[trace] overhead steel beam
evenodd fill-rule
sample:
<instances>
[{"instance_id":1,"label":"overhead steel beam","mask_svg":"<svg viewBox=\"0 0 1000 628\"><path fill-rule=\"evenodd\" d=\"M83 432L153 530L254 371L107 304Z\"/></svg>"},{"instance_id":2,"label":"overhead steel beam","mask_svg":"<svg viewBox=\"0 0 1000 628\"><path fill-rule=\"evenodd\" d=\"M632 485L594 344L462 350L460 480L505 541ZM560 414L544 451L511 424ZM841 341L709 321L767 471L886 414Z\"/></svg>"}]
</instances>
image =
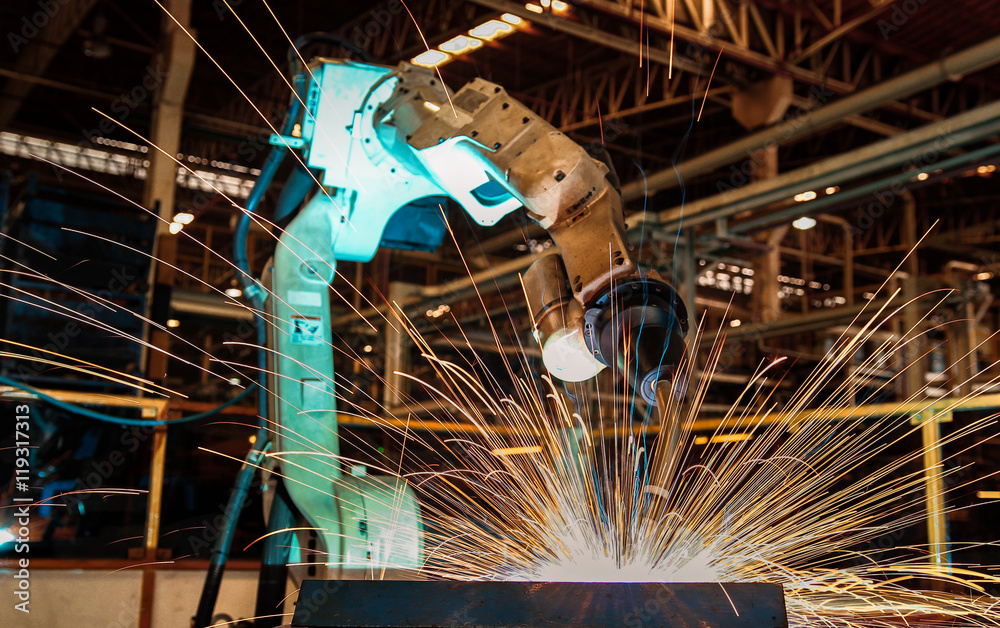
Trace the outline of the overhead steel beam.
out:
<instances>
[{"instance_id":1,"label":"overhead steel beam","mask_svg":"<svg viewBox=\"0 0 1000 628\"><path fill-rule=\"evenodd\" d=\"M192 112L186 112L184 118L190 127L205 131L237 134L242 137L270 136L271 129L258 124L249 124L228 118ZM59 80L29 75L6 69L0 67L0 76L31 83L99 99L106 102L111 102L120 96L110 92L93 89Z\"/></svg>"},{"instance_id":2,"label":"overhead steel beam","mask_svg":"<svg viewBox=\"0 0 1000 628\"><path fill-rule=\"evenodd\" d=\"M770 38L757 5L747 2L741 3L735 11L717 1L707 0L702 4L702 12L707 14L699 14L697 5L685 3L694 28L669 17L669 11L661 10L659 16L651 10L665 5L653 3L647 8L638 3L619 0L578 0L579 4L614 18L635 23L642 22L644 28L676 39L711 57L718 54L747 65L779 75L790 76L795 80L840 94L853 93L857 88L856 80L836 79L824 70L802 67L789 63L780 32L775 45ZM888 101L883 105L899 112L928 120L937 119L934 115L904 103ZM768 50L764 52L751 49L750 19L752 15L757 34ZM885 0L880 0L883 11L892 5ZM796 20L796 31L801 30L801 22ZM730 33L728 39L721 37L722 32Z\"/></svg>"},{"instance_id":3,"label":"overhead steel beam","mask_svg":"<svg viewBox=\"0 0 1000 628\"><path fill-rule=\"evenodd\" d=\"M814 55L830 44L850 33L885 11L892 5L893 0L883 0L860 15L837 27L810 44L807 48L791 59L790 63L795 64Z\"/></svg>"},{"instance_id":4,"label":"overhead steel beam","mask_svg":"<svg viewBox=\"0 0 1000 628\"><path fill-rule=\"evenodd\" d=\"M55 56L96 3L96 0L75 0L67 4L53 2L54 10L51 14L40 8L32 17L42 16L47 21L33 38L22 37L25 41L19 44L21 48L16 65L7 75L8 79L0 103L0 129L7 129L36 83L33 81L20 79L17 75L40 77L44 75ZM16 32L12 31L7 36L17 36ZM43 18L39 18L34 24L38 23Z\"/></svg>"},{"instance_id":5,"label":"overhead steel beam","mask_svg":"<svg viewBox=\"0 0 1000 628\"><path fill-rule=\"evenodd\" d=\"M635 200L662 190L675 187L681 182L748 157L753 151L799 138L830 126L848 117L874 108L887 101L908 96L947 81L957 81L964 75L992 66L1000 61L1000 37L995 37L963 51L871 87L799 116L787 120L678 164L674 167L648 174L645 181L637 181L622 186L623 200Z\"/></svg>"},{"instance_id":6,"label":"overhead steel beam","mask_svg":"<svg viewBox=\"0 0 1000 628\"><path fill-rule=\"evenodd\" d=\"M677 165L648 175L646 181L634 181L622 187L624 201L636 200L644 195L677 186L681 181L732 163L763 147L803 137L841 121L864 126L857 114L864 112L964 75L1000 62L1000 36L941 60L883 82L876 86L847 96L835 102L766 129ZM602 32L594 27L547 13L537 14L527 10L523 5L505 0L470 0L476 4L511 13L545 27L637 56L641 55L653 61L697 73L702 69L688 58L675 55L671 58L670 51L656 48L642 49L637 40ZM753 59L736 58L746 62L752 61L775 72L790 73L797 78L814 84L820 82L811 71L776 66L766 55L755 53ZM717 50L722 44L707 33L681 28L677 35L707 49ZM825 87L842 92L852 92L853 85L826 80ZM655 28L657 18L650 16L646 23ZM879 132L893 133L890 127L878 127ZM600 3L588 0L588 6Z\"/></svg>"},{"instance_id":7,"label":"overhead steel beam","mask_svg":"<svg viewBox=\"0 0 1000 628\"><path fill-rule=\"evenodd\" d=\"M533 262L543 256L556 254L557 250L553 248L539 254L527 254L493 266L485 270L441 284L421 287L416 295L398 301L398 307L404 310L431 299L457 299L468 295L477 286L492 283L499 287L512 283L511 277L530 266ZM361 311L345 314L332 319L330 325L334 329L379 315L384 315L394 309L393 305L385 303L379 306L373 306Z\"/></svg>"},{"instance_id":8,"label":"overhead steel beam","mask_svg":"<svg viewBox=\"0 0 1000 628\"><path fill-rule=\"evenodd\" d=\"M642 68L630 55L623 55L608 63L579 67L564 76L525 89L513 95L532 107L536 112L564 133L590 126L607 125L609 121L683 103L690 103L695 97L693 90L698 88L699 77L675 68L672 74L667 65L647 60ZM713 90L714 97L734 90L732 85L722 85ZM620 135L621 129L609 132L612 139Z\"/></svg>"},{"instance_id":9,"label":"overhead steel beam","mask_svg":"<svg viewBox=\"0 0 1000 628\"><path fill-rule=\"evenodd\" d=\"M720 336L724 336L727 342L746 341L754 341L779 336L788 336L822 329L839 324L849 324L858 320L863 314L877 312L890 301L883 298L854 305L823 309L805 314L784 317L776 321L746 324L736 328L723 328L707 331L703 335L702 342L710 345Z\"/></svg>"},{"instance_id":10,"label":"overhead steel beam","mask_svg":"<svg viewBox=\"0 0 1000 628\"><path fill-rule=\"evenodd\" d=\"M12 70L0 68L0 75L16 81L32 84L38 84L61 90L98 98L109 102L116 98L115 94L66 83L62 81L50 79L40 76L26 74Z\"/></svg>"},{"instance_id":11,"label":"overhead steel beam","mask_svg":"<svg viewBox=\"0 0 1000 628\"><path fill-rule=\"evenodd\" d=\"M222 300L216 295L186 290L174 290L171 295L170 306L173 312L192 316L249 321L254 321L256 317L253 310L246 306L233 301Z\"/></svg>"}]
</instances>

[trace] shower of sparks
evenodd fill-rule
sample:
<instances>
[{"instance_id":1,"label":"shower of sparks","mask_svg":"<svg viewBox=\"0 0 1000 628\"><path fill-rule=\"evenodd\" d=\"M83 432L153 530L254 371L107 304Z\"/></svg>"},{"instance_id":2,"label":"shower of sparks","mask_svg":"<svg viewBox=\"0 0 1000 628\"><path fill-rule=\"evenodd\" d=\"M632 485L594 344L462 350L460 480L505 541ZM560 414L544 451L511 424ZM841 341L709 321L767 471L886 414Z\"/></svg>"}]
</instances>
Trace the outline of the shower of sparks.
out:
<instances>
[{"instance_id":1,"label":"shower of sparks","mask_svg":"<svg viewBox=\"0 0 1000 628\"><path fill-rule=\"evenodd\" d=\"M924 422L938 420L941 410L912 425L909 413L836 419L837 412L852 404L857 384L879 385L854 379L837 384L836 376L896 313L883 307L855 336L843 337L798 393L779 409L772 401L777 361L762 365L706 446L696 449L691 429L724 345L717 339L707 365L684 401L672 401L660 421L682 425L682 451L663 451L642 426L626 421L629 399L619 399L618 413L611 416L581 416L553 380L519 381L516 390L504 395L469 369L440 358L419 334L410 334L437 375L422 384L452 417L476 428L433 443L461 461L454 469L425 470L415 458L402 466L414 469L401 474L419 489L427 531L421 577L468 580L659 582L766 582L783 584L792 626L1000 626L1000 618L990 611L999 600L984 593L987 585L1000 583L998 576L945 561L918 548L901 548L895 559L887 560L884 551L854 549L880 537L924 521L924 472L906 469L923 451L894 460L860 477L850 477L907 435L920 432ZM858 370L884 371L895 353L915 339L908 336L883 341ZM998 430L993 416L956 430L933 446L987 438ZM964 593L915 590L916 580L935 581ZM600 434L616 433L617 443L600 442ZM956 473L939 467L929 472L940 478ZM679 380L692 376L692 363L685 363ZM757 412L736 412L743 403Z\"/></svg>"}]
</instances>

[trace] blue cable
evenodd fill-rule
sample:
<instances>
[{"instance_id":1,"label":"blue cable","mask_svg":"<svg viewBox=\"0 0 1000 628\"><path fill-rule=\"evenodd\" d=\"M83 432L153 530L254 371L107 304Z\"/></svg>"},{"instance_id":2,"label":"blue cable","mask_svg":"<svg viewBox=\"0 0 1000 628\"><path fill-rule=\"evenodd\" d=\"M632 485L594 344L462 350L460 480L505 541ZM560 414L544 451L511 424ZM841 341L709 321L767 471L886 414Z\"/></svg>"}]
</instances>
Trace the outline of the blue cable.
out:
<instances>
[{"instance_id":1,"label":"blue cable","mask_svg":"<svg viewBox=\"0 0 1000 628\"><path fill-rule=\"evenodd\" d=\"M108 414L88 409L77 404L62 401L42 392L34 387L15 380L0 376L0 384L17 388L25 391L33 395L38 399L73 414L105 422L129 426L152 426L169 425L192 422L207 418L216 414L240 401L248 395L257 387L257 382L253 383L234 398L210 410L172 420L159 421L161 420L131 419Z\"/></svg>"}]
</instances>

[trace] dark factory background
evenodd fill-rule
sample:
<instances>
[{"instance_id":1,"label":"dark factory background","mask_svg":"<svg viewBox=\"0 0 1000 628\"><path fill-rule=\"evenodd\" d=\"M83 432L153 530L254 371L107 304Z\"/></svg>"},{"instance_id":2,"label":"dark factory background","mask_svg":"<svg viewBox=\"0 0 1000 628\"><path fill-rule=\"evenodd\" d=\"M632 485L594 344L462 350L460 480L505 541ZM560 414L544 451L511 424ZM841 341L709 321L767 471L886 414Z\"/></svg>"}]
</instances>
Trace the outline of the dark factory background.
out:
<instances>
[{"instance_id":1,"label":"dark factory background","mask_svg":"<svg viewBox=\"0 0 1000 628\"><path fill-rule=\"evenodd\" d=\"M256 395L245 395L208 419L157 428L92 420L73 411L78 406L125 420L187 417L232 400L257 377L252 314L221 297L247 302L232 259L238 211L215 189L246 202L289 105L288 40L313 31L337 34L351 46L316 39L303 48L304 57L357 57L359 49L384 66L409 61L434 67L453 90L478 77L493 82L582 146L604 146L620 181L628 228L641 266L670 280L706 333L698 363L705 364L712 339L725 333L727 344L694 432L707 440L763 360L784 357L771 403L791 399L841 335L856 333L861 309L896 289L919 308L886 325L826 387L855 383L853 415L876 403L905 402L925 387L930 398L981 393L936 426L945 437L996 411L1000 314L993 292L1000 270L1000 107L1000 3L966 0L707 0L703 2L424 0L378 2L163 0L173 19L153 0L6 0L0 7L0 269L0 369L4 423L26 399L17 383L46 390L69 406L32 401L31 464L38 497L53 502L35 509L30 540L35 600L50 600L28 623L4 606L15 625L70 625L67 609L90 625L187 626L238 470L257 433ZM372 413L426 415L432 395L393 373L434 377L415 344L386 325L378 305L395 299L437 354L509 383L543 369L518 275L554 242L520 211L484 228L450 202L447 232L432 211L416 237L411 225L390 223L371 262L339 261L330 305L338 390ZM948 442L941 452L956 490L944 521L956 562L1000 565L997 537L1000 440ZM218 612L235 620L250 616L265 529L263 490L253 485L241 513ZM342 419L341 454L362 466L398 452L399 442L359 420ZM927 334L872 374L860 364L887 338L916 326ZM277 226L254 224L246 241L250 268L258 277L274 250ZM843 480L847 482L922 444L918 429ZM885 549L933 542L922 522L885 541ZM290 169L287 163L265 194L259 211L270 220ZM0 536L0 570L16 570L15 532ZM13 429L0 435L2 469L15 469ZM200 175L158 165L153 141ZM136 391L134 376L178 392L168 399ZM412 451L430 466L456 462L428 446ZM15 492L14 475L0 490L5 507ZM613 411L616 402L593 395L591 403ZM470 32L492 20L502 24L498 31ZM109 571L100 592L82 595ZM925 461L915 457L906 469L918 473ZM150 518L157 518L158 538L149 539ZM156 568L116 570L142 562ZM15 529L0 513L0 530Z\"/></svg>"}]
</instances>

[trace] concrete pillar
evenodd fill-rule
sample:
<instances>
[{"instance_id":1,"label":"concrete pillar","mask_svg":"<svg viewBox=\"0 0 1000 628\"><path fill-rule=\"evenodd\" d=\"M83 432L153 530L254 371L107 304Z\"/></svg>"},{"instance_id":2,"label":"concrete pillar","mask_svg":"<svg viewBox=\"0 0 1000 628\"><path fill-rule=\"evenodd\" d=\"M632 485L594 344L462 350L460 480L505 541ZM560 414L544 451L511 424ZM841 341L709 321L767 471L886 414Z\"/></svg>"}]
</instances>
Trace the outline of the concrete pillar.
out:
<instances>
[{"instance_id":1,"label":"concrete pillar","mask_svg":"<svg viewBox=\"0 0 1000 628\"><path fill-rule=\"evenodd\" d=\"M754 316L759 322L768 323L777 320L781 315L781 301L779 295L780 285L777 277L781 274L780 244L789 229L789 225L783 225L763 234L759 240L767 246L767 251L758 257L755 264L754 286L752 302L752 309Z\"/></svg>"},{"instance_id":2,"label":"concrete pillar","mask_svg":"<svg viewBox=\"0 0 1000 628\"><path fill-rule=\"evenodd\" d=\"M792 81L789 77L776 76L748 86L734 94L732 102L732 115L737 122L749 131L773 124L781 120L784 116L793 99ZM773 142L749 154L753 166L752 181L761 180L776 176L778 172L778 142Z\"/></svg>"},{"instance_id":3,"label":"concrete pillar","mask_svg":"<svg viewBox=\"0 0 1000 628\"><path fill-rule=\"evenodd\" d=\"M406 404L409 380L398 373L409 373L411 364L410 355L410 339L405 327L406 323L390 316L391 324L387 323L384 329L385 353L385 366L382 404L384 408L397 408ZM416 285L402 282L389 283L388 298L389 303L401 303L420 291L421 287Z\"/></svg>"},{"instance_id":4,"label":"concrete pillar","mask_svg":"<svg viewBox=\"0 0 1000 628\"><path fill-rule=\"evenodd\" d=\"M151 148L148 154L150 162L143 197L143 205L150 209L158 207L159 216L169 222L174 215L177 165L168 155L176 157L180 146L184 102L195 59L195 43L169 16L164 16L162 24L164 46L153 61L153 66L166 74L154 95L150 140L167 154ZM147 295L147 316L150 312L153 288L157 283L171 285L174 279L172 265L176 260L176 238L168 233L166 224L158 221L158 229L153 251L155 261L151 269L150 289ZM162 379L167 373L170 335L164 331L155 328L149 335L149 344L161 350L145 350L144 362L147 376L155 380ZM165 7L171 15L193 35L190 25L191 0L168 0Z\"/></svg>"},{"instance_id":5,"label":"concrete pillar","mask_svg":"<svg viewBox=\"0 0 1000 628\"><path fill-rule=\"evenodd\" d=\"M150 209L159 202L160 216L168 221L173 219L177 166L171 157L176 157L180 147L184 103L194 64L196 47L194 42L177 23L183 26L193 35L190 25L191 0L168 0L164 5L174 19L164 15L163 26L163 48L156 56L153 65L161 67L165 77L154 96L150 139L167 154L151 149L148 154L150 162L142 204ZM166 225L160 224L161 233L166 232Z\"/></svg>"},{"instance_id":6,"label":"concrete pillar","mask_svg":"<svg viewBox=\"0 0 1000 628\"><path fill-rule=\"evenodd\" d=\"M793 99L792 80L787 77L776 76L748 86L734 94L732 105L732 117L749 131L776 123L783 118ZM789 230L786 225L759 235L758 241L768 246L767 251L758 258L755 269L753 299L753 312L756 319L765 323L774 321L781 316L778 276L781 272L780 243ZM772 178L778 174L778 143L774 142L749 154L751 182Z\"/></svg>"}]
</instances>

